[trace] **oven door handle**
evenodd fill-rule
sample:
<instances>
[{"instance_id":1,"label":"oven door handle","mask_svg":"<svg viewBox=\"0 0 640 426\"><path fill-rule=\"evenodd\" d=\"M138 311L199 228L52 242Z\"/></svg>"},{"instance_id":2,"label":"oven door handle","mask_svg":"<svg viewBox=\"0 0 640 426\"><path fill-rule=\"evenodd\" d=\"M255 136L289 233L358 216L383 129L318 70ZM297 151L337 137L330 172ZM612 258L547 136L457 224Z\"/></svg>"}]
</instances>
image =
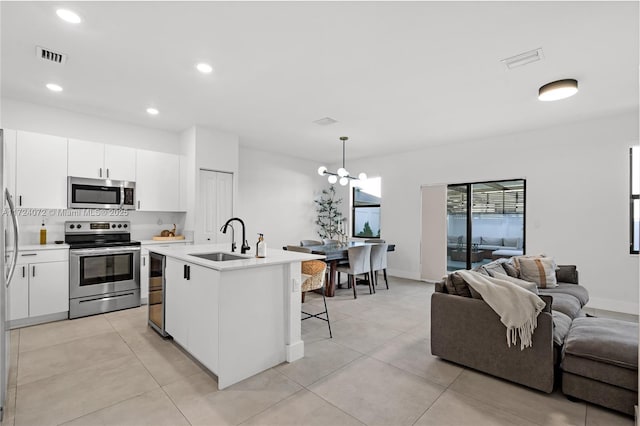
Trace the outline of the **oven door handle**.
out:
<instances>
[{"instance_id":1,"label":"oven door handle","mask_svg":"<svg viewBox=\"0 0 640 426\"><path fill-rule=\"evenodd\" d=\"M77 249L71 249L69 254L80 255L89 255L112 254L121 254L130 253L133 251L140 251L140 247L136 246L128 247L99 248Z\"/></svg>"}]
</instances>

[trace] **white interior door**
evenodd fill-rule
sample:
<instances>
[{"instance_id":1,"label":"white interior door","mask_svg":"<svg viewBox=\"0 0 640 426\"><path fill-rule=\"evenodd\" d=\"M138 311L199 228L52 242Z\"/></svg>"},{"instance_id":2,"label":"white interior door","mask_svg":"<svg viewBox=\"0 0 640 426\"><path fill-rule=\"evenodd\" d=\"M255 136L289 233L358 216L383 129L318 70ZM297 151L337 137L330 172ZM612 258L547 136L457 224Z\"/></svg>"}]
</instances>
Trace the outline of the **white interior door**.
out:
<instances>
[{"instance_id":1,"label":"white interior door","mask_svg":"<svg viewBox=\"0 0 640 426\"><path fill-rule=\"evenodd\" d=\"M201 169L199 172L199 194L200 206L196 220L198 225L196 238L197 242L206 243L216 243L231 242L231 231L225 235L221 233L220 229L228 219L233 216L233 173L219 172ZM234 225L238 234L236 241L239 248L241 245L241 230L236 222Z\"/></svg>"}]
</instances>

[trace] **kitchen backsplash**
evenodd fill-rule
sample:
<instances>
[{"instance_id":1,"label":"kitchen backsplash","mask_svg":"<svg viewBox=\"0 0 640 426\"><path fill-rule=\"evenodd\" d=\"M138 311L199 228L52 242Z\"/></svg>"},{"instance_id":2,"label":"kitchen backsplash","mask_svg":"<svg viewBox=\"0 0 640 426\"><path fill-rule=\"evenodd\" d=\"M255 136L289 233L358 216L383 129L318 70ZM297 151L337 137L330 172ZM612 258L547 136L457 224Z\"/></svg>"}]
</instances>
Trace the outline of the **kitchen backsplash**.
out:
<instances>
[{"instance_id":1,"label":"kitchen backsplash","mask_svg":"<svg viewBox=\"0 0 640 426\"><path fill-rule=\"evenodd\" d=\"M177 230L176 235L184 234L184 226L186 213L168 212L150 212L122 211L123 215L86 215L82 216L76 215L80 210L69 210L53 211L53 215L44 216L47 233L47 242L52 243L57 240L64 240L64 222L69 221L103 221L122 220L131 222L131 240L149 240L155 235L159 235L161 231L166 229L171 230L176 223ZM43 216L18 215L20 245L39 244L39 232L42 226Z\"/></svg>"}]
</instances>

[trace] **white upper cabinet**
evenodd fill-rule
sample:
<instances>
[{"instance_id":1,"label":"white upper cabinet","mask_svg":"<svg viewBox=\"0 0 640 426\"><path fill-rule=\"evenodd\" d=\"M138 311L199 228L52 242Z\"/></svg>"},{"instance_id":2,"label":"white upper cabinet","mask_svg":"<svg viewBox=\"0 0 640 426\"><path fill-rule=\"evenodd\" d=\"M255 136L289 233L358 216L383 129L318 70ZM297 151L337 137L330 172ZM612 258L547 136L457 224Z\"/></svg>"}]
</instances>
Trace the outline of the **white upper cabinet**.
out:
<instances>
[{"instance_id":1,"label":"white upper cabinet","mask_svg":"<svg viewBox=\"0 0 640 426\"><path fill-rule=\"evenodd\" d=\"M17 133L15 130L3 129L3 141L4 157L3 180L5 187L9 190L11 197L15 200L15 194L16 188L15 184L16 174L16 151L17 147L16 142ZM4 195L2 195L3 199Z\"/></svg>"},{"instance_id":2,"label":"white upper cabinet","mask_svg":"<svg viewBox=\"0 0 640 426\"><path fill-rule=\"evenodd\" d=\"M143 150L137 150L136 163L136 189L137 209L141 211L181 211L180 198L180 156L173 154Z\"/></svg>"},{"instance_id":3,"label":"white upper cabinet","mask_svg":"<svg viewBox=\"0 0 640 426\"><path fill-rule=\"evenodd\" d=\"M16 187L17 206L22 207L55 208L66 209L67 177L67 139L65 138L22 131L17 131Z\"/></svg>"},{"instance_id":4,"label":"white upper cabinet","mask_svg":"<svg viewBox=\"0 0 640 426\"><path fill-rule=\"evenodd\" d=\"M105 167L107 171L107 178L124 181L136 181L136 149L123 146L106 144L104 147L104 151Z\"/></svg>"},{"instance_id":5,"label":"white upper cabinet","mask_svg":"<svg viewBox=\"0 0 640 426\"><path fill-rule=\"evenodd\" d=\"M69 139L68 158L68 175L78 177L110 179L128 181L135 181L136 177L136 150L128 147L91 142L73 139Z\"/></svg>"}]
</instances>

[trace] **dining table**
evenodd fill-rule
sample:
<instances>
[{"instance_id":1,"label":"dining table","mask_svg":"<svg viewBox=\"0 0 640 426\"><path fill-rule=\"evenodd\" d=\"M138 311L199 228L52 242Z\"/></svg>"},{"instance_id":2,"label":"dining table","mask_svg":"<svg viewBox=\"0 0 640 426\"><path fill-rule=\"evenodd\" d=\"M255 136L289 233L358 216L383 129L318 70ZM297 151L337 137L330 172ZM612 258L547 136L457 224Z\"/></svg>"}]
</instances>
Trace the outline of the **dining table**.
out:
<instances>
[{"instance_id":1,"label":"dining table","mask_svg":"<svg viewBox=\"0 0 640 426\"><path fill-rule=\"evenodd\" d=\"M310 249L312 254L324 255L329 267L329 280L325 288L325 297L335 297L336 281L336 273L337 265L342 261L348 260L348 249L351 247L366 245L374 245L380 243L372 243L360 241L351 241L344 243L334 243L311 246L306 246L305 249ZM395 244L388 244L387 252L391 252L395 251Z\"/></svg>"}]
</instances>

